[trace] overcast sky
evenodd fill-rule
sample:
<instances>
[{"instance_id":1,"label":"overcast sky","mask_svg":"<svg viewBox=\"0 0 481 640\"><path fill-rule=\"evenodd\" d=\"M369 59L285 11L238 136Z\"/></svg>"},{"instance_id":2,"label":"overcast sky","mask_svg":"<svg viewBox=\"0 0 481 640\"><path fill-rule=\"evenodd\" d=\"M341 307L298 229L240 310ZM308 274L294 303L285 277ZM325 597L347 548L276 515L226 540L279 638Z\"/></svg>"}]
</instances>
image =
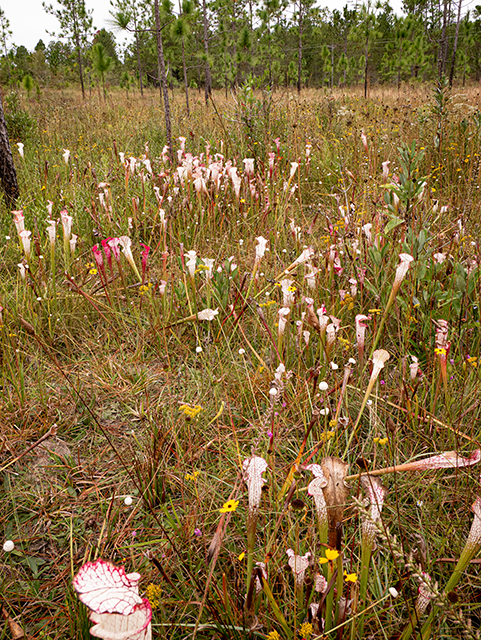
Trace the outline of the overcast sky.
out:
<instances>
[{"instance_id":1,"label":"overcast sky","mask_svg":"<svg viewBox=\"0 0 481 640\"><path fill-rule=\"evenodd\" d=\"M16 45L24 45L29 51L33 50L39 39L43 40L46 45L52 39L47 32L58 32L59 24L55 17L45 12L42 6L42 0L0 0L0 5L10 23L13 34L11 41ZM93 9L93 16L94 26L98 29L104 28L111 29L108 24L110 5L110 0L85 0L88 9ZM347 3L343 0L339 1L333 0L319 0L319 6L327 6L331 9L336 8L340 9ZM402 0L391 0L390 4L399 13ZM49 0L54 7L58 6L55 0Z\"/></svg>"}]
</instances>

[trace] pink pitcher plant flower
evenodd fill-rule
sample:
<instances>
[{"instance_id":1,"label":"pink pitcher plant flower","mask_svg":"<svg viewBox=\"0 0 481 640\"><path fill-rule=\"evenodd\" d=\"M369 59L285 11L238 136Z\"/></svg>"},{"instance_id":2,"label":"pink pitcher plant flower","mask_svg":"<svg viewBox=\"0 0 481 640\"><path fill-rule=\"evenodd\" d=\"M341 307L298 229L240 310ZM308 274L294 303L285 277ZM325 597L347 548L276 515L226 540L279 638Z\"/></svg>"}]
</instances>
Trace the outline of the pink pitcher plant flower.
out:
<instances>
[{"instance_id":1,"label":"pink pitcher plant flower","mask_svg":"<svg viewBox=\"0 0 481 640\"><path fill-rule=\"evenodd\" d=\"M371 320L371 316L367 316L363 314L357 314L355 318L356 334L357 347L358 351L359 362L361 367L363 366L363 362L365 342L365 335L367 327L366 321Z\"/></svg>"},{"instance_id":2,"label":"pink pitcher plant flower","mask_svg":"<svg viewBox=\"0 0 481 640\"><path fill-rule=\"evenodd\" d=\"M27 265L22 262L23 263L18 263L17 265L19 269L22 280L26 280Z\"/></svg>"},{"instance_id":3,"label":"pink pitcher plant flower","mask_svg":"<svg viewBox=\"0 0 481 640\"><path fill-rule=\"evenodd\" d=\"M305 579L305 573L309 566L310 562L311 553L309 552L302 556L295 554L292 549L287 549L286 553L289 559L288 563L293 573L295 583L297 590L303 586Z\"/></svg>"},{"instance_id":4,"label":"pink pitcher plant flower","mask_svg":"<svg viewBox=\"0 0 481 640\"><path fill-rule=\"evenodd\" d=\"M23 249L25 256L28 262L30 260L31 250L31 244L30 237L32 232L29 230L23 229L19 234Z\"/></svg>"},{"instance_id":5,"label":"pink pitcher plant flower","mask_svg":"<svg viewBox=\"0 0 481 640\"><path fill-rule=\"evenodd\" d=\"M268 468L268 464L265 459L259 456L253 456L243 461L243 467L244 473L243 478L247 485L248 491L249 512L253 513L257 512L260 505L262 494L262 487L268 481L261 476Z\"/></svg>"},{"instance_id":6,"label":"pink pitcher plant flower","mask_svg":"<svg viewBox=\"0 0 481 640\"><path fill-rule=\"evenodd\" d=\"M24 143L20 142L17 143L17 145L19 154L23 159L24 157Z\"/></svg>"},{"instance_id":7,"label":"pink pitcher plant flower","mask_svg":"<svg viewBox=\"0 0 481 640\"><path fill-rule=\"evenodd\" d=\"M149 601L140 597L138 591L138 582L141 576L137 573L126 574L123 567L117 567L100 559L95 562L88 562L82 566L72 582L79 599L91 610L90 619L96 624L90 631L93 636L109 640L151 640L151 626L152 610Z\"/></svg>"}]
</instances>

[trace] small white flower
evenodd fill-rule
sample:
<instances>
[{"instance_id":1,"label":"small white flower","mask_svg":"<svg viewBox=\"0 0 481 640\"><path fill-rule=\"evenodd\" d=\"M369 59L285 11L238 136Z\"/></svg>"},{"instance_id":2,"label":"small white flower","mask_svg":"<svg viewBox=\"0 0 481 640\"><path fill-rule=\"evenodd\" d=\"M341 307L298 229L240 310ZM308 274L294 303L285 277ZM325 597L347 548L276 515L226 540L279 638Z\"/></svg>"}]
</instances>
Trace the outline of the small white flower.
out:
<instances>
[{"instance_id":1,"label":"small white flower","mask_svg":"<svg viewBox=\"0 0 481 640\"><path fill-rule=\"evenodd\" d=\"M330 415L329 414L329 408L327 407L323 409L321 409L319 413L324 416Z\"/></svg>"},{"instance_id":2,"label":"small white flower","mask_svg":"<svg viewBox=\"0 0 481 640\"><path fill-rule=\"evenodd\" d=\"M11 540L7 540L3 545L3 551L7 553L13 551L13 550L15 546L13 541Z\"/></svg>"},{"instance_id":3,"label":"small white flower","mask_svg":"<svg viewBox=\"0 0 481 640\"><path fill-rule=\"evenodd\" d=\"M269 391L269 393L272 397L273 396L277 395L277 389L274 387L272 387Z\"/></svg>"},{"instance_id":4,"label":"small white flower","mask_svg":"<svg viewBox=\"0 0 481 640\"><path fill-rule=\"evenodd\" d=\"M339 368L339 367L336 363L332 362L330 362L330 366L333 371L338 370Z\"/></svg>"},{"instance_id":5,"label":"small white flower","mask_svg":"<svg viewBox=\"0 0 481 640\"><path fill-rule=\"evenodd\" d=\"M124 504L127 506L131 506L133 502L133 500L131 496L126 496L124 500Z\"/></svg>"},{"instance_id":6,"label":"small white flower","mask_svg":"<svg viewBox=\"0 0 481 640\"><path fill-rule=\"evenodd\" d=\"M393 598L397 598L399 596L399 592L393 587L390 587L389 589L389 593Z\"/></svg>"},{"instance_id":7,"label":"small white flower","mask_svg":"<svg viewBox=\"0 0 481 640\"><path fill-rule=\"evenodd\" d=\"M245 354L245 350L246 349L240 348L238 352L240 356L241 355L244 355Z\"/></svg>"},{"instance_id":8,"label":"small white flower","mask_svg":"<svg viewBox=\"0 0 481 640\"><path fill-rule=\"evenodd\" d=\"M319 389L322 391L326 391L328 388L328 383L324 381L323 380L320 384L319 382Z\"/></svg>"},{"instance_id":9,"label":"small white flower","mask_svg":"<svg viewBox=\"0 0 481 640\"><path fill-rule=\"evenodd\" d=\"M196 349L196 353L201 353L203 350L201 346L197 346Z\"/></svg>"},{"instance_id":10,"label":"small white flower","mask_svg":"<svg viewBox=\"0 0 481 640\"><path fill-rule=\"evenodd\" d=\"M242 246L244 242L244 240L242 239L239 240L239 245L241 245Z\"/></svg>"}]
</instances>

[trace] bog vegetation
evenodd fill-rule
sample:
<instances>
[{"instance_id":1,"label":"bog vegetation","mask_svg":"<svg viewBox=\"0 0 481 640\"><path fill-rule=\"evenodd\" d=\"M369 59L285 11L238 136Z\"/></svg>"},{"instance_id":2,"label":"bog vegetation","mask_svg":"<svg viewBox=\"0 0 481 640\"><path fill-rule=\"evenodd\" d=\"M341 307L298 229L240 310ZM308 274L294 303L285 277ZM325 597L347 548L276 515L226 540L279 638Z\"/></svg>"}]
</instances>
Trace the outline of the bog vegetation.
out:
<instances>
[{"instance_id":1,"label":"bog vegetation","mask_svg":"<svg viewBox=\"0 0 481 640\"><path fill-rule=\"evenodd\" d=\"M171 104L173 149L167 148L157 90L146 88L144 98L117 90L82 102L79 90L44 91L37 99L11 94L5 101L21 195L13 214L3 203L0 224L1 295L1 480L0 527L5 544L0 556L1 637L88 638L90 622L72 587L73 576L85 562L101 558L141 575L139 590L151 609L153 638L440 638L478 637L480 575L475 557L481 545L479 390L479 181L481 117L476 89L452 90L444 80L434 88L378 89L365 101L362 88L345 92L256 90L247 83L227 99L217 90L206 108L203 97L193 98L188 118L180 89Z\"/></svg>"}]
</instances>

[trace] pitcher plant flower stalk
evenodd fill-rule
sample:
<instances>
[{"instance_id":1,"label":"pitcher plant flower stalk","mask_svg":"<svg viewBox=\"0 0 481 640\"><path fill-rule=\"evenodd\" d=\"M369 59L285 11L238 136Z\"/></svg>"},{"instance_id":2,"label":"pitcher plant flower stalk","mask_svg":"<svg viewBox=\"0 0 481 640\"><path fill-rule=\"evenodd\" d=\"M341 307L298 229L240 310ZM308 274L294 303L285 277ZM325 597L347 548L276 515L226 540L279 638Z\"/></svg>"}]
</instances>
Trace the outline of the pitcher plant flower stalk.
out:
<instances>
[{"instance_id":1,"label":"pitcher plant flower stalk","mask_svg":"<svg viewBox=\"0 0 481 640\"><path fill-rule=\"evenodd\" d=\"M399 254L400 261L401 260L396 270L394 282L377 331L373 343L371 354L372 355L376 349L380 339L390 308L394 302L403 281L409 269L410 263L415 259L410 254L404 253Z\"/></svg>"},{"instance_id":2,"label":"pitcher plant flower stalk","mask_svg":"<svg viewBox=\"0 0 481 640\"><path fill-rule=\"evenodd\" d=\"M372 356L373 367L369 382L355 423L350 436L345 450L344 457L346 456L353 439L355 435L364 410L375 383L386 361L390 358L390 354L384 349L373 351Z\"/></svg>"},{"instance_id":3,"label":"pitcher plant flower stalk","mask_svg":"<svg viewBox=\"0 0 481 640\"><path fill-rule=\"evenodd\" d=\"M263 473L268 469L268 464L265 459L259 456L253 456L243 461L243 469L244 473L243 478L247 485L248 491L248 508L247 531L247 549L248 553L247 570L247 592L249 592L250 585L254 563L254 553L258 512L260 505L262 494L262 487L268 481L263 477Z\"/></svg>"}]
</instances>

